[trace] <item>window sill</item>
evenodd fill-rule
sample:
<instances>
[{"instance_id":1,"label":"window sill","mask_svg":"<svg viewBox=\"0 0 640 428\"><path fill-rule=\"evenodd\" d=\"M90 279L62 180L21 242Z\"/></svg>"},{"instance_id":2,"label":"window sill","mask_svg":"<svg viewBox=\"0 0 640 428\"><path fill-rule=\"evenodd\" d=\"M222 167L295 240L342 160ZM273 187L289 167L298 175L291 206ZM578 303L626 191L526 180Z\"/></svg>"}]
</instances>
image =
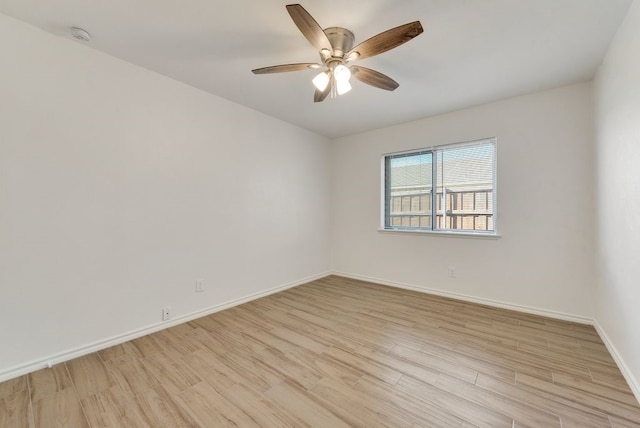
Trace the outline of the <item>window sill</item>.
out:
<instances>
[{"instance_id":1,"label":"window sill","mask_svg":"<svg viewBox=\"0 0 640 428\"><path fill-rule=\"evenodd\" d=\"M475 239L487 239L492 240L501 238L501 235L496 234L482 233L453 232L451 231L437 231L401 229L378 229L378 232L387 233L407 234L420 235L425 235L443 237L468 238Z\"/></svg>"}]
</instances>

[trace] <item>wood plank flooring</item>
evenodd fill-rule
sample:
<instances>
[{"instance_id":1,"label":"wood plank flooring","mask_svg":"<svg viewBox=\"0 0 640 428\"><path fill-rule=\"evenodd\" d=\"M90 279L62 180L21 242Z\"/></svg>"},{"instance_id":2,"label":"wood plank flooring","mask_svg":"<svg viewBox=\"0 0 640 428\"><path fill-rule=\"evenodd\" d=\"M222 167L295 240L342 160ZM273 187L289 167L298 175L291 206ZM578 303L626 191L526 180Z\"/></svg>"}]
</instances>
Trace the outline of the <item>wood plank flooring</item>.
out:
<instances>
[{"instance_id":1,"label":"wood plank flooring","mask_svg":"<svg viewBox=\"0 0 640 428\"><path fill-rule=\"evenodd\" d=\"M355 426L378 427L640 427L640 408L615 363L592 327L468 303L332 276L45 369L0 384L0 427L208 427L229 426L252 427L336 427Z\"/></svg>"}]
</instances>

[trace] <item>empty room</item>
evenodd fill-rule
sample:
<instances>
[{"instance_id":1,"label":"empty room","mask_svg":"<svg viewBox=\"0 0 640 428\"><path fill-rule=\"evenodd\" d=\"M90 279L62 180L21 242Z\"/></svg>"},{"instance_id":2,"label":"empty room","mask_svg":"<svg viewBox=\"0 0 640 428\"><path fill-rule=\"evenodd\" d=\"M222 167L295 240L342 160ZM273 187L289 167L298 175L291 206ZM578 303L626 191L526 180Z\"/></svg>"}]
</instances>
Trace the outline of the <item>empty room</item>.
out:
<instances>
[{"instance_id":1,"label":"empty room","mask_svg":"<svg viewBox=\"0 0 640 428\"><path fill-rule=\"evenodd\" d=\"M344 427L640 427L640 0L332 0L294 4L280 1L0 0L0 427Z\"/></svg>"}]
</instances>

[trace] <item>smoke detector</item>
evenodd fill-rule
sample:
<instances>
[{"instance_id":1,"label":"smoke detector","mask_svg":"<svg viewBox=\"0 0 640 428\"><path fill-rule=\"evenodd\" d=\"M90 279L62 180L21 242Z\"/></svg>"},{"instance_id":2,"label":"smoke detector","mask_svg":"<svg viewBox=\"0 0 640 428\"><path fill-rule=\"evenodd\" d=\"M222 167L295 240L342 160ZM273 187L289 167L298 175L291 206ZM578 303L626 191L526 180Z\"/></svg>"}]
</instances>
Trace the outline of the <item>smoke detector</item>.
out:
<instances>
[{"instance_id":1,"label":"smoke detector","mask_svg":"<svg viewBox=\"0 0 640 428\"><path fill-rule=\"evenodd\" d=\"M91 37L89 33L85 30L81 28L77 27L71 27L70 32L73 37L78 40L82 41L87 42L91 40Z\"/></svg>"}]
</instances>

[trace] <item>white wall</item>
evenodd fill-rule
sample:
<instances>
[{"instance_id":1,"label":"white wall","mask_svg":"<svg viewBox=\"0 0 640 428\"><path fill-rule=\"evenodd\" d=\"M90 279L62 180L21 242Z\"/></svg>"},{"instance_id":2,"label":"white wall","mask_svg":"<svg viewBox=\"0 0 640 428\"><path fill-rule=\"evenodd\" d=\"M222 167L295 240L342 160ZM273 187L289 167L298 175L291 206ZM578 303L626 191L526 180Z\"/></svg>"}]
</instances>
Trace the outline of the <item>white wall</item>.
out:
<instances>
[{"instance_id":1,"label":"white wall","mask_svg":"<svg viewBox=\"0 0 640 428\"><path fill-rule=\"evenodd\" d=\"M299 282L328 271L328 176L329 140L82 46L74 41L56 37L0 14L0 234L0 379L11 377L30 364L161 322L161 308L170 305L175 318L276 287ZM195 278L205 278L206 292L195 294Z\"/></svg>"},{"instance_id":2,"label":"white wall","mask_svg":"<svg viewBox=\"0 0 640 428\"><path fill-rule=\"evenodd\" d=\"M592 88L589 82L511 99L336 140L332 144L332 223L331 256L333 270L356 277L484 299L564 315L591 318L593 311L593 297L592 112ZM381 195L381 156L385 153L471 140L496 135L498 142L497 203L499 239L476 239L379 232ZM447 269L450 265L456 268L458 277L449 279Z\"/></svg>"},{"instance_id":3,"label":"white wall","mask_svg":"<svg viewBox=\"0 0 640 428\"><path fill-rule=\"evenodd\" d=\"M617 34L597 75L596 82L596 160L597 254L598 277L596 299L596 320L623 364L623 369L635 390L636 396L640 398L640 50L640 1L635 0Z\"/></svg>"}]
</instances>

